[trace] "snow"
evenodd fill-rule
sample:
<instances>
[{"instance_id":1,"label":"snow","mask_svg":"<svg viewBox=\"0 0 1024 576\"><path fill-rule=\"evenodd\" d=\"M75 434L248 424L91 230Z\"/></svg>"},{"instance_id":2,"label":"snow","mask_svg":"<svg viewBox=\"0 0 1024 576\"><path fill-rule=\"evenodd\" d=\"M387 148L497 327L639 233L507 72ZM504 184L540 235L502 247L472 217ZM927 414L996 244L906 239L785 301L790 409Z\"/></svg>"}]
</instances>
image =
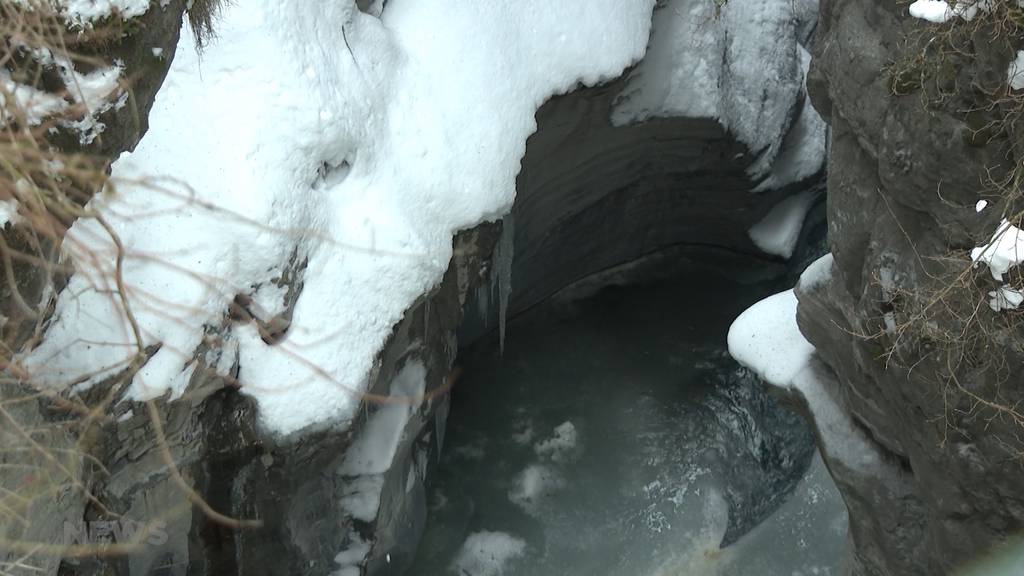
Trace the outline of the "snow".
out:
<instances>
[{"instance_id":1,"label":"snow","mask_svg":"<svg viewBox=\"0 0 1024 576\"><path fill-rule=\"evenodd\" d=\"M515 478L513 487L508 494L509 500L530 514L536 514L543 500L565 487L565 482L561 475L550 466L543 464L530 464Z\"/></svg>"},{"instance_id":2,"label":"snow","mask_svg":"<svg viewBox=\"0 0 1024 576\"><path fill-rule=\"evenodd\" d=\"M976 265L981 261L989 267L992 277L997 280L1001 281L1008 270L1024 261L1024 236L1022 236L1021 230L1004 219L999 226L988 244L973 249L971 253L972 260Z\"/></svg>"},{"instance_id":3,"label":"snow","mask_svg":"<svg viewBox=\"0 0 1024 576\"><path fill-rule=\"evenodd\" d=\"M68 57L54 55L47 49L37 49L30 52L41 65L55 67L66 88L66 94L70 101L60 95L39 90L13 81L8 71L0 70L0 126L6 123L9 115L22 116L29 126L37 126L47 118L60 115L60 125L78 131L80 142L84 145L90 144L105 127L96 117L114 107L124 106L128 93L119 90L119 81L123 71L123 64L117 61L111 66L97 69L85 74L78 72ZM12 105L16 110L8 110Z\"/></svg>"},{"instance_id":4,"label":"snow","mask_svg":"<svg viewBox=\"0 0 1024 576\"><path fill-rule=\"evenodd\" d=\"M9 223L16 224L23 220L23 218L18 212L19 205L16 199L10 198L12 199L0 200L0 228L4 227Z\"/></svg>"},{"instance_id":5,"label":"snow","mask_svg":"<svg viewBox=\"0 0 1024 576\"><path fill-rule=\"evenodd\" d=\"M988 203L986 200L980 200L976 203L975 208L976 212L979 213L987 207Z\"/></svg>"},{"instance_id":6,"label":"snow","mask_svg":"<svg viewBox=\"0 0 1024 576\"><path fill-rule=\"evenodd\" d=\"M935 23L943 23L950 19L954 16L952 9L948 3L944 0L917 0L910 5L909 9L910 15L916 18L923 19Z\"/></svg>"},{"instance_id":7,"label":"snow","mask_svg":"<svg viewBox=\"0 0 1024 576\"><path fill-rule=\"evenodd\" d=\"M856 470L868 470L879 465L880 455L832 395L826 384L835 377L815 357L815 349L802 335L796 321L798 301L792 289L762 300L746 310L733 322L728 334L729 352L737 362L754 372L768 384L800 394L806 401L813 416L825 452Z\"/></svg>"},{"instance_id":8,"label":"snow","mask_svg":"<svg viewBox=\"0 0 1024 576\"><path fill-rule=\"evenodd\" d=\"M909 6L910 16L938 24L944 23L957 17L967 21L973 20L979 11L988 11L990 7L990 0L973 0L965 2L958 1L952 6L945 0L917 0Z\"/></svg>"},{"instance_id":9,"label":"snow","mask_svg":"<svg viewBox=\"0 0 1024 576\"><path fill-rule=\"evenodd\" d=\"M289 434L309 426L348 425L356 412L376 355L407 308L440 281L450 259L453 233L509 212L527 136L535 130L535 110L552 95L615 77L644 54L654 0L482 1L455 5L437 0L391 0L382 19L361 13L351 1L240 0L226 4L217 42L206 48L201 61L186 32L149 116L150 129L133 153L126 153L113 165L111 190L94 198L89 207L103 214L125 247L123 279L144 346L161 345L133 379L129 395L137 400L184 393L210 329L236 349L242 391L257 399L261 424L272 433ZM63 248L78 270L61 296L43 343L20 362L39 383L60 387L77 380L88 386L126 365L137 348L130 321L112 292L117 249L99 223L80 219L70 231ZM225 321L230 301L277 277L294 259L306 263L288 334L274 345L266 344L253 323Z\"/></svg>"},{"instance_id":10,"label":"snow","mask_svg":"<svg viewBox=\"0 0 1024 576\"><path fill-rule=\"evenodd\" d=\"M371 545L356 534L352 538L352 540L347 548L335 556L334 560L339 566L338 570L334 572L334 576L345 576L350 573L356 576L361 576L361 571L359 567L363 562L371 549Z\"/></svg>"},{"instance_id":11,"label":"snow","mask_svg":"<svg viewBox=\"0 0 1024 576\"><path fill-rule=\"evenodd\" d=\"M150 5L150 0L56 0L55 4L64 19L69 22L84 27L96 21L116 15L126 20L140 16L148 10Z\"/></svg>"},{"instance_id":12,"label":"snow","mask_svg":"<svg viewBox=\"0 0 1024 576\"><path fill-rule=\"evenodd\" d=\"M1008 82L1011 88L1015 90L1019 90L1024 89L1024 50L1018 50L1014 60L1010 65L1008 71Z\"/></svg>"},{"instance_id":13,"label":"snow","mask_svg":"<svg viewBox=\"0 0 1024 576\"><path fill-rule=\"evenodd\" d=\"M522 556L526 549L526 541L502 532L481 531L471 534L466 540L453 564L453 569L461 576L500 576L505 573L506 565L511 561Z\"/></svg>"},{"instance_id":14,"label":"snow","mask_svg":"<svg viewBox=\"0 0 1024 576\"><path fill-rule=\"evenodd\" d=\"M783 147L783 139L794 123L801 134L794 137L787 157L779 168L774 185L782 185L804 173L812 174L820 168L824 158L825 124L808 105L796 107L804 93L804 79L809 56L800 49L799 42L817 16L817 2L791 2L787 0L730 0L721 6L707 0L669 0L656 11L648 55L633 71L612 113L612 124L622 125L640 122L652 117L673 116L715 118L749 148L757 159L751 168L752 177L767 176Z\"/></svg>"},{"instance_id":15,"label":"snow","mask_svg":"<svg viewBox=\"0 0 1024 576\"><path fill-rule=\"evenodd\" d=\"M990 308L996 312L1004 310L1015 310L1024 300L1024 294L1017 290L1012 288L1007 285L1004 285L995 291L989 292L990 299L989 304Z\"/></svg>"},{"instance_id":16,"label":"snow","mask_svg":"<svg viewBox=\"0 0 1024 576\"><path fill-rule=\"evenodd\" d=\"M801 275L798 282L798 287L804 291L809 291L822 286L830 280L832 276L834 263L834 259L832 254L828 253L808 265Z\"/></svg>"},{"instance_id":17,"label":"snow","mask_svg":"<svg viewBox=\"0 0 1024 576\"><path fill-rule=\"evenodd\" d=\"M803 226L804 220L816 196L816 192L812 190L803 192L787 197L777 204L756 224L747 232L756 246L766 253L776 255L787 259L791 257L799 239L800 232Z\"/></svg>"},{"instance_id":18,"label":"snow","mask_svg":"<svg viewBox=\"0 0 1024 576\"><path fill-rule=\"evenodd\" d=\"M568 421L554 428L554 436L535 444L534 449L535 453L541 457L547 458L554 462L562 463L574 459L578 454L578 434L576 429L572 422Z\"/></svg>"},{"instance_id":19,"label":"snow","mask_svg":"<svg viewBox=\"0 0 1024 576\"><path fill-rule=\"evenodd\" d=\"M739 363L749 368L765 381L780 386L789 386L800 371L804 370L816 350L801 334L796 324L797 297L791 289L762 300L741 314L731 326L728 335L728 345L730 353Z\"/></svg>"},{"instance_id":20,"label":"snow","mask_svg":"<svg viewBox=\"0 0 1024 576\"><path fill-rule=\"evenodd\" d=\"M26 122L31 126L39 125L46 117L59 113L66 109L67 103L60 97L13 81L8 71L0 69L0 127L4 126L9 120L10 115L24 115Z\"/></svg>"}]
</instances>

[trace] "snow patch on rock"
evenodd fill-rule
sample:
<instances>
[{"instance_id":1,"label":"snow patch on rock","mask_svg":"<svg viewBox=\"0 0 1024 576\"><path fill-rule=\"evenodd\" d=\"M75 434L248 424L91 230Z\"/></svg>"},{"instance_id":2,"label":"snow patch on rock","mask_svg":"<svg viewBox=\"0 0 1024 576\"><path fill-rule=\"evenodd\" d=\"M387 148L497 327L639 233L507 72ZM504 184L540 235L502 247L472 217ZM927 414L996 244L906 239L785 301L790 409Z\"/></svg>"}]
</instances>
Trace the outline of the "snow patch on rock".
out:
<instances>
[{"instance_id":1,"label":"snow patch on rock","mask_svg":"<svg viewBox=\"0 0 1024 576\"><path fill-rule=\"evenodd\" d=\"M1004 275L1012 268L1024 261L1024 233L1004 218L989 242L982 246L973 249L971 255L972 261L976 264L983 263L987 265L993 278L1002 282Z\"/></svg>"}]
</instances>

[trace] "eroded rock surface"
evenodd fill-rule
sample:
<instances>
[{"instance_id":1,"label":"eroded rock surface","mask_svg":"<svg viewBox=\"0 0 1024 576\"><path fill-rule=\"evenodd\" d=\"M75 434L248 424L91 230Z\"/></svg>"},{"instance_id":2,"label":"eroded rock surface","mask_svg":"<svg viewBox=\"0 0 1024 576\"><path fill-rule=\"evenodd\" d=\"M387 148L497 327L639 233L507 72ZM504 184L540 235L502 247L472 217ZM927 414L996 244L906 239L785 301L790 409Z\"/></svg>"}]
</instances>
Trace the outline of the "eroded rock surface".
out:
<instances>
[{"instance_id":1,"label":"eroded rock surface","mask_svg":"<svg viewBox=\"0 0 1024 576\"><path fill-rule=\"evenodd\" d=\"M979 137L973 129L1000 115L1000 107L977 110L987 96L1003 90L1011 51L982 29L943 62L924 49L925 61L906 68L922 48L913 39L934 37L934 31L921 35L926 23L910 18L902 4L872 0L825 0L815 42L808 88L815 106L832 127L828 191L829 238L836 265L830 281L809 290L798 290L800 328L835 374L831 390L884 457L884 465L872 473L852 470L833 457L828 464L850 510L852 546L848 572L859 575L943 575L1024 529L1024 470L1020 465L1020 423L970 397L965 391L1003 405L1016 406L1024 396L1019 380L1021 361L1019 351L1007 345L1004 366L985 365L971 352L954 369L962 389L950 378L939 341L899 328L915 314L908 302L942 288L943 257L970 264L962 255L994 230L1001 209L975 212L976 202L991 191L983 186L987 172L998 180L1018 160L1011 150L1020 137L1011 128ZM968 325L965 319L936 314L932 326L957 332ZM979 314L992 314L981 289L967 305Z\"/></svg>"}]
</instances>

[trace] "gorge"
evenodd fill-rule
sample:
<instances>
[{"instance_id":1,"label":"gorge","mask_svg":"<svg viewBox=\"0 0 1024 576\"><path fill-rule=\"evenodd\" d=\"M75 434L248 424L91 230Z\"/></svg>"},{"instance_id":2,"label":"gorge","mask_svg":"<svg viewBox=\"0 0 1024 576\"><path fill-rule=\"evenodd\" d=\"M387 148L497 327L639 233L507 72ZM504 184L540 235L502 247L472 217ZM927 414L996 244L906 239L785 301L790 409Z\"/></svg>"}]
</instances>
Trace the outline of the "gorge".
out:
<instances>
[{"instance_id":1,"label":"gorge","mask_svg":"<svg viewBox=\"0 0 1024 576\"><path fill-rule=\"evenodd\" d=\"M1015 68L1020 32L995 6L976 19L949 14L932 24L906 5L866 0L696 0L484 1L460 7L433 0L17 1L0 8L7 57L0 72L0 118L10 165L3 183L6 284L1 293L7 378L0 386L0 574L334 574L340 576L554 574L954 574L998 553L1002 569L974 568L976 574L1024 574L1024 502L1015 292L1020 280L1012 256L1002 278L985 254L1002 219L1019 224ZM69 47L42 43L53 24L77 38ZM98 162L86 178L83 157Z\"/></svg>"}]
</instances>

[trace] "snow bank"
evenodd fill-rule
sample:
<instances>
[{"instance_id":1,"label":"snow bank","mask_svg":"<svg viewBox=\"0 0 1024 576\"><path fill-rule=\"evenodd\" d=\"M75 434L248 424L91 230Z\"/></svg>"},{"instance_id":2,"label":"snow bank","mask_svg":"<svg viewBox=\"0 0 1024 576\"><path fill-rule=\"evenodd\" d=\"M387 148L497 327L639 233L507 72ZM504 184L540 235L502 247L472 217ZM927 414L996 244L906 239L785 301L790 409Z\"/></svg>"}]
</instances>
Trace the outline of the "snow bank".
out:
<instances>
[{"instance_id":1,"label":"snow bank","mask_svg":"<svg viewBox=\"0 0 1024 576\"><path fill-rule=\"evenodd\" d=\"M759 222L749 229L748 234L756 246L766 253L776 255L787 259L791 257L797 245L804 221L816 195L815 191L805 191L784 199L773 207Z\"/></svg>"},{"instance_id":2,"label":"snow bank","mask_svg":"<svg viewBox=\"0 0 1024 576\"><path fill-rule=\"evenodd\" d=\"M460 575L471 576L499 576L505 573L506 565L511 561L522 556L526 548L526 541L502 532L481 531L470 535L466 540L452 566L455 572Z\"/></svg>"},{"instance_id":3,"label":"snow bank","mask_svg":"<svg viewBox=\"0 0 1024 576\"><path fill-rule=\"evenodd\" d=\"M170 72L154 103L149 131L132 154L124 154L113 166L114 189L93 199L90 207L104 214L125 247L124 282L144 346L161 346L134 378L129 392L135 399L182 395L200 361L225 371L237 368L243 391L257 399L262 424L275 433L290 433L308 426L351 421L375 357L396 322L415 299L440 281L450 259L453 233L509 211L526 138L535 128L534 112L551 95L614 77L644 54L654 0L481 1L454 5L440 0L391 0L380 19L362 13L349 1L240 0L226 5L217 42L206 49L201 64L188 33L183 35ZM59 387L75 381L89 385L126 365L135 351L134 329L113 293L116 249L104 230L93 221L79 221L63 246L79 269L57 302L55 316L42 344L21 361L36 380ZM306 263L298 273L301 287L286 337L275 345L266 344L253 321L229 323L226 311L236 295L252 296L285 276L292 262ZM285 305L279 301L264 316L282 315Z\"/></svg>"},{"instance_id":4,"label":"snow bank","mask_svg":"<svg viewBox=\"0 0 1024 576\"><path fill-rule=\"evenodd\" d=\"M791 289L762 300L741 314L733 323L728 334L728 345L730 353L739 363L754 371L759 377L776 386L791 387L798 373L806 368L816 349L803 337L796 324L797 298Z\"/></svg>"},{"instance_id":5,"label":"snow bank","mask_svg":"<svg viewBox=\"0 0 1024 576\"><path fill-rule=\"evenodd\" d=\"M791 289L762 300L745 311L733 322L728 334L729 352L738 362L753 371L769 384L798 393L806 400L820 435L823 450L853 469L866 470L879 465L879 455L850 417L835 400L824 384L831 377L815 358L815 349L801 334L796 319L798 300ZM811 274L820 274L819 268Z\"/></svg>"},{"instance_id":6,"label":"snow bank","mask_svg":"<svg viewBox=\"0 0 1024 576\"><path fill-rule=\"evenodd\" d=\"M801 135L794 136L789 156L778 169L776 187L815 172L823 165L826 126L808 104L798 107L804 94L804 81L809 57L800 46L817 17L817 2L792 2L788 0L730 0L721 7L708 0L670 0L656 11L648 55L632 72L612 115L613 124L619 125L640 122L652 117L675 116L716 118L758 157L751 170L754 177L768 176L783 147L783 139L796 121Z\"/></svg>"}]
</instances>

